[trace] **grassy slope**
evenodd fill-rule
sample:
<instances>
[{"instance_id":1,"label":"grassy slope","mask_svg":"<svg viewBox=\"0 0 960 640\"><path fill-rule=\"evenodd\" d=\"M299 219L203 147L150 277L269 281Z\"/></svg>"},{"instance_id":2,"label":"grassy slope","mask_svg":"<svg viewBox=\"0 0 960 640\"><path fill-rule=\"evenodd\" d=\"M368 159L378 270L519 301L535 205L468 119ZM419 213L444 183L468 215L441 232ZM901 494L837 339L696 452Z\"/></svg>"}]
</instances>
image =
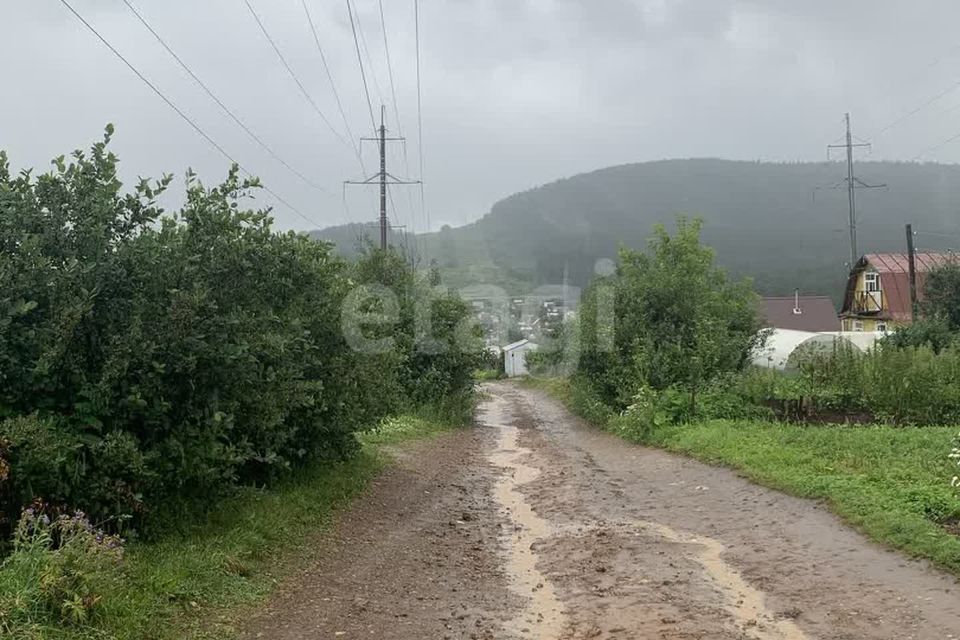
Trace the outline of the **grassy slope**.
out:
<instances>
[{"instance_id":1,"label":"grassy slope","mask_svg":"<svg viewBox=\"0 0 960 640\"><path fill-rule=\"evenodd\" d=\"M219 506L205 522L195 524L186 532L170 536L157 543L131 545L127 551L127 578L107 600L109 607L97 628L34 627L14 633L14 640L149 639L154 640L234 637L234 620L241 620L245 610L260 602L276 585L278 580L304 564L316 550L304 544L329 526L336 511L357 496L388 461L382 446L438 434L447 428L438 422L408 417L390 421L381 432L362 436L363 450L355 459L342 463L320 466L268 491L248 490Z\"/></svg>"},{"instance_id":2,"label":"grassy slope","mask_svg":"<svg viewBox=\"0 0 960 640\"><path fill-rule=\"evenodd\" d=\"M937 523L960 518L960 495L951 488L949 480L955 470L947 458L956 427L897 428L878 426L802 426L778 423L712 420L693 424L663 427L644 437L621 418L614 418L604 426L629 440L686 454L704 461L738 469L755 482L801 497L823 500L832 511L874 539L915 556L926 558L960 576L960 537L950 534ZM564 380L536 380L531 383L562 399L575 413L588 413L589 420L598 421L596 408L584 403Z\"/></svg>"}]
</instances>

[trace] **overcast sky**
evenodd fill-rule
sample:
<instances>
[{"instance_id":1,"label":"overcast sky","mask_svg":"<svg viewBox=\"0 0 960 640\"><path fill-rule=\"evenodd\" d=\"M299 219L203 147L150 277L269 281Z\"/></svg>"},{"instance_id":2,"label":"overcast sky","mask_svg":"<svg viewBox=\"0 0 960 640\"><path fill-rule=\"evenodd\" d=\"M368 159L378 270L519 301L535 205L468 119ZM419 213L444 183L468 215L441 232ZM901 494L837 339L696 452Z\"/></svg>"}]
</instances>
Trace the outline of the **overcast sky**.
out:
<instances>
[{"instance_id":1,"label":"overcast sky","mask_svg":"<svg viewBox=\"0 0 960 640\"><path fill-rule=\"evenodd\" d=\"M500 197L566 176L611 165L673 157L714 157L787 161L825 159L825 144L841 141L843 112L852 111L855 136L874 142L870 159L912 159L958 134L958 139L922 156L924 160L960 162L960 2L948 0L420 0L425 193L432 227L480 218ZM327 190L327 195L308 185L263 151L199 89L120 0L70 0L77 11L233 157L308 217L310 222L278 203L274 214L279 227L302 229L375 217L374 191L351 186L344 206L341 181L360 177L362 172L299 0L249 0L336 135L302 95L241 0L131 0L151 26L240 119L289 164ZM50 158L98 140L107 121L117 126L114 148L121 158L125 178L183 172L191 166L210 184L226 173L227 161L168 107L57 0L1 0L0 51L4 65L0 119L0 147L7 150L15 167L47 168ZM416 178L418 168L413 0L383 0L400 122L395 118L377 0L354 0L369 57L363 55L373 104L386 103L390 132L407 135L407 171L399 145L390 150L390 173ZM372 132L345 0L307 0L354 138ZM419 232L426 225L417 190L395 192L396 219ZM367 171L376 170L375 146L362 148ZM944 95L892 127L884 128L940 94ZM260 195L263 204L276 204L268 194Z\"/></svg>"}]
</instances>

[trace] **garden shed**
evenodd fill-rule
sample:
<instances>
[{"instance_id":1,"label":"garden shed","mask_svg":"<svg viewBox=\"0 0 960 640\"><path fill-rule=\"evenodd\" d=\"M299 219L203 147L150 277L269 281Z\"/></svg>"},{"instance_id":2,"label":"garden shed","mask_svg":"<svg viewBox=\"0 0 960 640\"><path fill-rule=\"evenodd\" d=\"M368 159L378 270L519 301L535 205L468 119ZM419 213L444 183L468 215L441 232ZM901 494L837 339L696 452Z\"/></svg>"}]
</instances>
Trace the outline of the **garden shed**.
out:
<instances>
[{"instance_id":1,"label":"garden shed","mask_svg":"<svg viewBox=\"0 0 960 640\"><path fill-rule=\"evenodd\" d=\"M536 350L538 345L525 339L507 345L503 347L504 363L504 371L507 377L513 377L527 375L528 371L526 363L526 356L528 352Z\"/></svg>"}]
</instances>

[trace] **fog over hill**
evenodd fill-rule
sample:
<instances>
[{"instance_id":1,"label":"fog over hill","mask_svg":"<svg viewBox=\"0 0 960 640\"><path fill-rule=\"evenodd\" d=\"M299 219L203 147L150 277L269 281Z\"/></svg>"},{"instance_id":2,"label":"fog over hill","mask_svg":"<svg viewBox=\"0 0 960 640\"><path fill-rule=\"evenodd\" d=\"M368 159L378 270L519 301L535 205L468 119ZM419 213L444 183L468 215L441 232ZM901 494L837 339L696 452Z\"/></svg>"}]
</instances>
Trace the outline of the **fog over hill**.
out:
<instances>
[{"instance_id":1,"label":"fog over hill","mask_svg":"<svg viewBox=\"0 0 960 640\"><path fill-rule=\"evenodd\" d=\"M450 285L490 282L516 289L563 280L565 272L573 285L587 284L598 258L615 257L618 246L643 247L654 223L671 225L677 214L701 218L705 221L703 240L716 250L718 261L733 273L751 276L762 294L787 294L795 289L839 297L849 258L845 167L838 163L777 163L698 159L677 159L616 166L570 177L504 198L476 223L406 239L408 247L438 261ZM960 248L960 166L930 163L859 162L855 174L867 184L887 184L886 188L857 190L859 253L905 250L904 223L914 223L917 250ZM353 251L361 226L328 228L314 235L335 241L347 253ZM403 244L403 237L393 236L393 244Z\"/></svg>"}]
</instances>

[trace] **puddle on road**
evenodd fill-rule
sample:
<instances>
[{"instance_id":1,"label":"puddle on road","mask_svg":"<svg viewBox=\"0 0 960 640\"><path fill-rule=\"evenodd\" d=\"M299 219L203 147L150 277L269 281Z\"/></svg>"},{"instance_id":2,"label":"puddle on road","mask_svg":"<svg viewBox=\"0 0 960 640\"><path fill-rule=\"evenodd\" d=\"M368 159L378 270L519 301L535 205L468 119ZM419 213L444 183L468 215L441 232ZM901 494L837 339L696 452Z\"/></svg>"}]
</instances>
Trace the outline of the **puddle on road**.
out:
<instances>
[{"instance_id":1,"label":"puddle on road","mask_svg":"<svg viewBox=\"0 0 960 640\"><path fill-rule=\"evenodd\" d=\"M740 630L750 637L760 640L806 640L804 633L790 620L778 619L766 608L764 594L747 584L739 573L721 558L725 547L720 541L707 537L681 533L663 524L652 522L639 522L639 526L653 531L661 537L671 542L696 546L700 548L697 559L705 571L725 594L729 602L727 608L734 618Z\"/></svg>"},{"instance_id":2,"label":"puddle on road","mask_svg":"<svg viewBox=\"0 0 960 640\"><path fill-rule=\"evenodd\" d=\"M518 445L518 428L507 425L490 425L499 429L497 450L489 456L491 463L505 469L495 488L494 494L498 504L509 513L509 527L502 538L507 551L507 570L511 578L511 589L528 602L520 614L507 625L507 630L521 637L535 638L539 640L555 640L559 638L564 626L564 615L553 585L536 567L538 555L532 548L552 533L551 524L537 515L518 489L520 485L533 481L540 473L539 469L520 463L519 459L530 451Z\"/></svg>"}]
</instances>

